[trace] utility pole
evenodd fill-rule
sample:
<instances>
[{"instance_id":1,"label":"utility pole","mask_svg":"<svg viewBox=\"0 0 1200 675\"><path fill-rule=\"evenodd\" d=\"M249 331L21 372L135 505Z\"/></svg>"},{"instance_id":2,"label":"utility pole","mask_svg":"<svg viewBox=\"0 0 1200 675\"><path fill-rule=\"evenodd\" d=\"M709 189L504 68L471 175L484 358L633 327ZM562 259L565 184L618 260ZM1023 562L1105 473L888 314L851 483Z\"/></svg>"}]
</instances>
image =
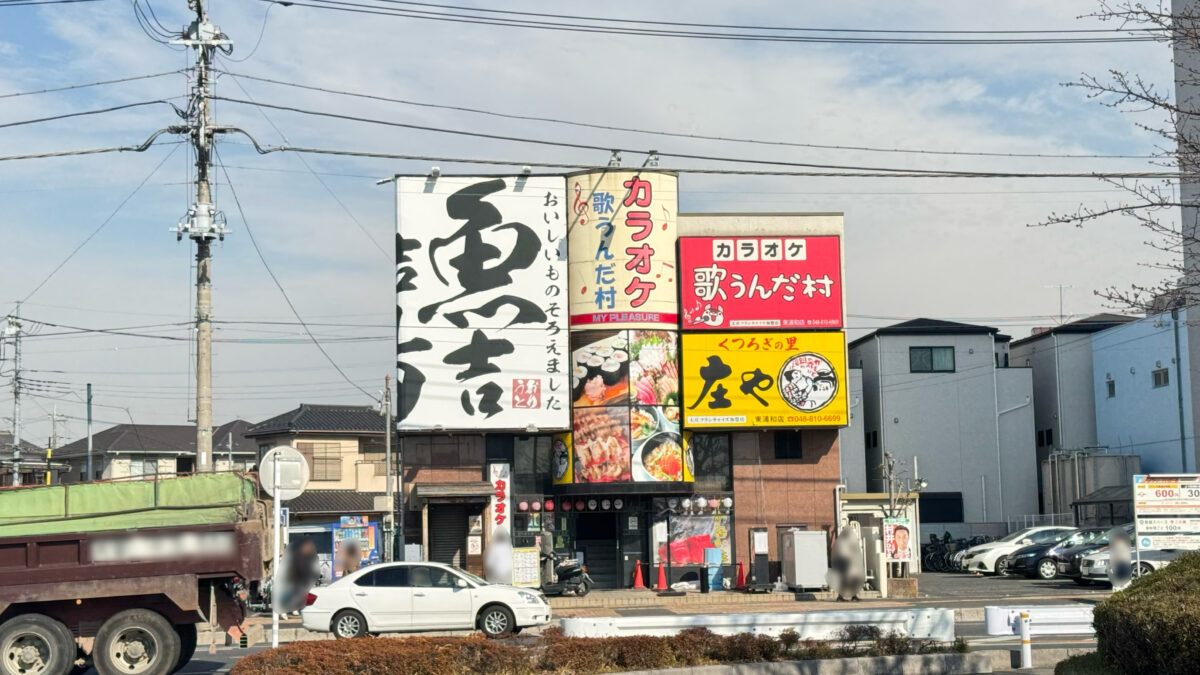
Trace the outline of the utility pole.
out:
<instances>
[{"instance_id":1,"label":"utility pole","mask_svg":"<svg viewBox=\"0 0 1200 675\"><path fill-rule=\"evenodd\" d=\"M13 403L12 458L12 485L18 487L21 483L21 447L20 443L21 421L21 405L20 401L21 385L21 329L22 325L19 318L20 306L18 302L13 314L8 317L5 329L5 334L13 343L13 360L14 366L12 378Z\"/></svg>"},{"instance_id":2,"label":"utility pole","mask_svg":"<svg viewBox=\"0 0 1200 675\"><path fill-rule=\"evenodd\" d=\"M92 383L87 383L86 403L87 401L86 423L87 427L86 431L87 435L87 461L86 463L87 471L85 483L94 481L93 464L93 446L92 423Z\"/></svg>"},{"instance_id":3,"label":"utility pole","mask_svg":"<svg viewBox=\"0 0 1200 675\"><path fill-rule=\"evenodd\" d=\"M386 486L387 512L385 523L384 558L388 562L394 561L395 535L395 510L394 483L392 459L392 414L390 380L390 376L385 376L385 387L383 399L383 412L385 419L385 440Z\"/></svg>"},{"instance_id":4,"label":"utility pole","mask_svg":"<svg viewBox=\"0 0 1200 675\"><path fill-rule=\"evenodd\" d=\"M175 229L178 242L185 233L196 243L196 427L196 472L212 471L212 262L211 245L214 239L223 240L226 232L224 215L214 208L210 181L215 130L211 118L212 79L210 70L215 48L232 44L208 18L204 0L188 0L189 8L195 12L195 18L189 27L185 38L172 42L191 47L195 52L195 86L193 92L192 116L189 120L190 134L196 159L196 200Z\"/></svg>"},{"instance_id":5,"label":"utility pole","mask_svg":"<svg viewBox=\"0 0 1200 675\"><path fill-rule=\"evenodd\" d=\"M1045 286L1045 288L1057 288L1059 292L1059 325L1063 325L1065 322L1064 305L1064 290L1068 288L1073 288L1073 286L1068 284L1053 284Z\"/></svg>"}]
</instances>

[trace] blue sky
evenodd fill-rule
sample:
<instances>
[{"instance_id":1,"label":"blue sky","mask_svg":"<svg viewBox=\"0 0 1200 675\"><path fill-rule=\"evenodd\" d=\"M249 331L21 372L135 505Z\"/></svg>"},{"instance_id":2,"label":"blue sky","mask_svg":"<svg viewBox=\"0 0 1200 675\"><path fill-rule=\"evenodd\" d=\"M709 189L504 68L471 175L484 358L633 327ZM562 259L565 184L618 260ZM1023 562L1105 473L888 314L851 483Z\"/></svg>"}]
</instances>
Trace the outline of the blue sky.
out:
<instances>
[{"instance_id":1,"label":"blue sky","mask_svg":"<svg viewBox=\"0 0 1200 675\"><path fill-rule=\"evenodd\" d=\"M1001 152L1145 154L1156 142L1124 116L1060 84L1118 67L1169 85L1169 50L1160 44L985 46L782 45L598 36L348 15L299 7L273 8L259 49L247 62L223 64L231 72L409 99L641 128L831 144ZM1068 284L1066 310L1076 315L1102 310L1092 290L1158 278L1139 264L1155 260L1135 225L1115 219L1082 230L1026 228L1047 213L1120 198L1120 193L1094 180L956 180L781 178L684 175L680 182L683 210L845 211L850 324L863 329L890 322L876 317L986 317L1018 337L1058 313L1057 283ZM393 196L373 178L428 169L427 163L308 157L336 199L291 155L260 156L236 138L220 150L265 255L307 320L366 325L316 327L320 336L380 336L379 341L329 346L330 353L356 381L373 392L391 372L392 268ZM72 325L113 327L189 321L193 248L169 232L189 203L187 148L179 148L113 221L34 296L22 311L29 317ZM144 153L0 163L0 312L32 290L175 146L161 146ZM144 36L128 2L103 2L0 9L0 94L173 70L186 65L185 56ZM1107 27L1082 16L1097 9L1093 1L946 3L929 0L906 3L695 2L684 17L671 4L509 2L503 8L722 23L909 29L1026 29ZM812 162L957 169L1068 170L1144 169L1145 161L982 158L806 150L646 136L508 120L366 101L242 80L255 100L409 122L602 145ZM191 407L188 345L130 338L62 336L29 339L26 365L75 388L94 381L99 403L127 407L137 421L185 423ZM216 350L216 419L261 419L304 402L366 403L308 344L219 344ZM605 163L599 153L405 131L271 111L267 115L293 144L419 154ZM136 143L177 119L169 106L160 105L50 123L0 129L0 155ZM215 252L215 308L218 319L292 319L254 253L226 186L218 186L218 200L233 233ZM171 76L71 92L0 99L0 123L185 94L184 77ZM263 27L265 4L248 0L214 0L211 17L235 42L234 58L245 57ZM282 142L275 128L253 107L217 102L217 121L247 128L264 144ZM297 338L295 326L224 326L218 337ZM169 27L186 21L185 0L156 0L154 10ZM27 406L32 437L45 437L50 400ZM216 87L220 95L245 98L235 80L225 76ZM632 71L644 79L631 95L617 83ZM79 417L79 401L68 395L59 410ZM126 422L123 410L107 409L99 418ZM186 338L186 326L149 329ZM0 393L0 416L8 414L10 398ZM66 435L78 436L83 425L71 421ZM443 163L445 172L469 170Z\"/></svg>"}]
</instances>

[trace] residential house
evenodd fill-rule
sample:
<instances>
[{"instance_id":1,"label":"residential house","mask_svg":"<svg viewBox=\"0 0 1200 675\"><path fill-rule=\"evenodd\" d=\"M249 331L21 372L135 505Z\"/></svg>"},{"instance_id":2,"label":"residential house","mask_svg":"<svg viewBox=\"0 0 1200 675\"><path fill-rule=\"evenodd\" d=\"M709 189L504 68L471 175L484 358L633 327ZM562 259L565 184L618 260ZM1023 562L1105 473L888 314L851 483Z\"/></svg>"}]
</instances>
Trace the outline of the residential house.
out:
<instances>
[{"instance_id":1,"label":"residential house","mask_svg":"<svg viewBox=\"0 0 1200 675\"><path fill-rule=\"evenodd\" d=\"M119 424L92 434L92 454L93 480L122 479L192 473L195 469L196 427L192 425ZM256 446L242 435L251 425L243 420L235 420L215 428L213 432L214 469L218 471L239 470L253 470L257 463ZM54 459L67 463L71 468L64 477L64 482L87 482L88 439L84 437L61 447L54 454Z\"/></svg>"},{"instance_id":2,"label":"residential house","mask_svg":"<svg viewBox=\"0 0 1200 675\"><path fill-rule=\"evenodd\" d=\"M1030 368L1004 367L1007 338L992 327L921 318L882 328L849 343L849 366L862 369L862 430L865 440L866 487L871 494L888 491L883 471L884 452L890 452L906 478L920 477L928 482L919 499L919 517L923 531L938 533L942 528L955 534L981 533L1004 534L1009 519L1038 512L1036 485L1037 464L1033 444L1033 392Z\"/></svg>"}]
</instances>

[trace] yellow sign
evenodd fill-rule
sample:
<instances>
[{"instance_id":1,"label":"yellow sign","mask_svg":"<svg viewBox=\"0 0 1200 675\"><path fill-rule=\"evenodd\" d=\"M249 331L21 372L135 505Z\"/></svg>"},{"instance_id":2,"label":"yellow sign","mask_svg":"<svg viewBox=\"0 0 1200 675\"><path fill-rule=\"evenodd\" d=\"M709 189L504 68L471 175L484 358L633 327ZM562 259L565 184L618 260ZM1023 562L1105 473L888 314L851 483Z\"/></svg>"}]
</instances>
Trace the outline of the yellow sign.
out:
<instances>
[{"instance_id":1,"label":"yellow sign","mask_svg":"<svg viewBox=\"0 0 1200 675\"><path fill-rule=\"evenodd\" d=\"M567 176L569 224L568 237L570 307L571 328L677 328L678 310L676 255L678 194L675 174L614 169Z\"/></svg>"},{"instance_id":2,"label":"yellow sign","mask_svg":"<svg viewBox=\"0 0 1200 675\"><path fill-rule=\"evenodd\" d=\"M845 337L843 332L764 333L710 334L684 334L682 340L684 426L690 428L801 427L836 427L848 425Z\"/></svg>"}]
</instances>

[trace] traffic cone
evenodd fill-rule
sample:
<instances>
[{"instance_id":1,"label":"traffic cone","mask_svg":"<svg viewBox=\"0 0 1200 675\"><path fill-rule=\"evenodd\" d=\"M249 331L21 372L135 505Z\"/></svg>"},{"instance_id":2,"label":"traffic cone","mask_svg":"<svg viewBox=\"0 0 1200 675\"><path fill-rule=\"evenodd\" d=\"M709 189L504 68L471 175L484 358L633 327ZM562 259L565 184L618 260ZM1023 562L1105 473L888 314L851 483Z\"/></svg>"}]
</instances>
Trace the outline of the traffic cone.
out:
<instances>
[{"instance_id":1,"label":"traffic cone","mask_svg":"<svg viewBox=\"0 0 1200 675\"><path fill-rule=\"evenodd\" d=\"M739 561L737 571L737 580L736 589L744 589L746 585L746 581L744 567L743 562Z\"/></svg>"},{"instance_id":2,"label":"traffic cone","mask_svg":"<svg viewBox=\"0 0 1200 675\"><path fill-rule=\"evenodd\" d=\"M646 590L646 587L643 581L643 576L641 570L641 562L639 558L636 563L633 578L633 589L637 589Z\"/></svg>"},{"instance_id":3,"label":"traffic cone","mask_svg":"<svg viewBox=\"0 0 1200 675\"><path fill-rule=\"evenodd\" d=\"M667 583L665 571L662 563L660 561L658 571L658 579L654 590L662 591L667 589Z\"/></svg>"}]
</instances>

